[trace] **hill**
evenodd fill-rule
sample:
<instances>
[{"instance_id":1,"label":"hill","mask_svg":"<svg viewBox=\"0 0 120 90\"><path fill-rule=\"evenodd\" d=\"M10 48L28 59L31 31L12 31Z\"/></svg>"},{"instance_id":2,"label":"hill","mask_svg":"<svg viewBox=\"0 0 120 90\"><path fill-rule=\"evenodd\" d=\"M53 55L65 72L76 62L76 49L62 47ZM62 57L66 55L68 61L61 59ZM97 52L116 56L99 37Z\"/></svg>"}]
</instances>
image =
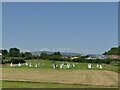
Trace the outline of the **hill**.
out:
<instances>
[{"instance_id":1,"label":"hill","mask_svg":"<svg viewBox=\"0 0 120 90\"><path fill-rule=\"evenodd\" d=\"M112 48L108 51L102 54L105 55L120 55L120 46L118 47L114 47Z\"/></svg>"},{"instance_id":2,"label":"hill","mask_svg":"<svg viewBox=\"0 0 120 90\"><path fill-rule=\"evenodd\" d=\"M78 53L73 53L65 52L61 52L60 51L61 55L66 56L78 56L82 54ZM41 53L51 54L55 52L49 51L37 51L35 52L31 52L33 56L34 55L41 55Z\"/></svg>"}]
</instances>

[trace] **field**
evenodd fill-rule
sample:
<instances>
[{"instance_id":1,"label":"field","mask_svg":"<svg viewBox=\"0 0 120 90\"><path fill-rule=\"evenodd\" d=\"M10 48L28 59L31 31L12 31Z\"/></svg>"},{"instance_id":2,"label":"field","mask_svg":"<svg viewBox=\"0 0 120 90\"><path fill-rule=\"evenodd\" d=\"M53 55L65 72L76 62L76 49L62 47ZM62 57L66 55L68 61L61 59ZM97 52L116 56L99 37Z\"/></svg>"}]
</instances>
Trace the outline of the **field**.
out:
<instances>
[{"instance_id":1,"label":"field","mask_svg":"<svg viewBox=\"0 0 120 90\"><path fill-rule=\"evenodd\" d=\"M8 65L3 65L1 69L2 69L2 72L3 88L40 88L69 88L67 87L74 88L80 88L84 87L89 88L94 87L92 88L101 87L118 87L118 73L116 72L118 68L117 66L103 65L103 69L101 70L97 68L96 69L96 64L92 64L94 68L90 70L88 70L87 65L89 64L85 63L73 63L77 66L76 67L68 69L52 68L52 62L47 60L48 61L40 60L34 60L30 61L26 61L29 63L32 63L32 67L25 66L23 63L22 67L18 67L18 66L11 67ZM35 63L40 63L40 67L39 65L36 69L34 66ZM59 64L62 62L57 62L55 63ZM70 62L71 64L74 62Z\"/></svg>"}]
</instances>

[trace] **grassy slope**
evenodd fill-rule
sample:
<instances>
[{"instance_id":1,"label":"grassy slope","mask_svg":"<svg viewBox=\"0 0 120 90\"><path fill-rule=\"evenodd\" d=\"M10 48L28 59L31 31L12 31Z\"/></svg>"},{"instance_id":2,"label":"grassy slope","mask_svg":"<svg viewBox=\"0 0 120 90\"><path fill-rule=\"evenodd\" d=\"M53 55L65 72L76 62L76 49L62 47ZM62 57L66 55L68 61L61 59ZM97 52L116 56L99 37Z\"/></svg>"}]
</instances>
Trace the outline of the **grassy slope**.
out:
<instances>
[{"instance_id":1,"label":"grassy slope","mask_svg":"<svg viewBox=\"0 0 120 90\"><path fill-rule=\"evenodd\" d=\"M71 84L79 84L90 85L94 85L111 86L117 86L118 78L118 74L114 72L110 71L108 71L102 70L104 71L98 70L68 70L64 69L62 70L46 69L42 69L30 68L32 69L24 68L3 68L3 77L2 75L3 80L20 81L24 81L39 82L50 83L54 83Z\"/></svg>"},{"instance_id":2,"label":"grassy slope","mask_svg":"<svg viewBox=\"0 0 120 90\"><path fill-rule=\"evenodd\" d=\"M3 83L2 88L14 88L12 87L17 88L110 88L108 87L99 86L85 85L74 85L66 84L62 84L48 83L42 83L28 82L23 82L9 81L4 81L3 80L2 85Z\"/></svg>"},{"instance_id":3,"label":"grassy slope","mask_svg":"<svg viewBox=\"0 0 120 90\"><path fill-rule=\"evenodd\" d=\"M43 61L45 60L28 60L26 62L28 63L32 63L32 67L30 68L35 68L34 65L35 67L35 63L40 63L40 66L37 68L41 68L52 69L52 62L48 60ZM75 63L76 67L69 69L70 70L88 70L88 66L87 68L88 63ZM116 66L109 65L103 64L103 69L102 70L116 71L118 70L118 67ZM92 62L92 66L95 67L91 70L101 70L95 66L98 64L93 64ZM9 64L7 65L2 65L3 68L10 67ZM18 67L19 68L28 68L30 67L26 67L23 63L23 66L22 67ZM61 62L60 61L56 61L56 64L60 65ZM71 66L73 62L68 62L66 63L71 63ZM41 65L44 63L46 65ZM16 67L15 68L17 68L17 66L16 64ZM15 67L11 67L13 68Z\"/></svg>"},{"instance_id":4,"label":"grassy slope","mask_svg":"<svg viewBox=\"0 0 120 90\"><path fill-rule=\"evenodd\" d=\"M76 63L75 62L76 66L75 68L67 69L53 69L51 65L52 65L51 61L35 60L31 60L33 61L26 61L29 63L31 62L33 67L34 65L34 63L40 63L40 66L38 68L32 67L30 68L23 65L22 67L17 67L17 66L9 68L11 67L8 65L3 65L3 79L8 80L27 80L35 82L45 82L43 83L37 83L19 82L13 82L3 81L3 87L9 87L14 88L12 87L21 88L19 87L27 88L36 87L40 88L41 87L46 88L61 87L66 88L71 87L75 88L73 87L99 87L97 86L92 86L96 84L100 85L101 82L103 85L109 82L113 82L108 84L111 86L114 86L116 82L117 80L117 74L114 72L110 72L106 71L106 70L115 71L116 71L118 67L114 66L107 65L103 65L103 68L104 70L99 70L96 68L96 64L91 64L94 66L93 70L88 70L87 67L87 63ZM86 84L84 85L76 85L58 84L52 84L56 82L60 82L69 83L67 82L74 84L74 82L80 84ZM57 62L57 64L60 64L60 62ZM42 65L43 62L46 65ZM87 85L89 84L89 86L84 86ZM97 78L96 79L96 80L93 79ZM73 80L68 80L71 79ZM88 83L86 83L87 81ZM113 83L114 85L112 85ZM103 77L105 78L102 78Z\"/></svg>"},{"instance_id":5,"label":"grassy slope","mask_svg":"<svg viewBox=\"0 0 120 90\"><path fill-rule=\"evenodd\" d=\"M112 48L107 52L104 53L104 55L120 55L120 47L114 47Z\"/></svg>"}]
</instances>

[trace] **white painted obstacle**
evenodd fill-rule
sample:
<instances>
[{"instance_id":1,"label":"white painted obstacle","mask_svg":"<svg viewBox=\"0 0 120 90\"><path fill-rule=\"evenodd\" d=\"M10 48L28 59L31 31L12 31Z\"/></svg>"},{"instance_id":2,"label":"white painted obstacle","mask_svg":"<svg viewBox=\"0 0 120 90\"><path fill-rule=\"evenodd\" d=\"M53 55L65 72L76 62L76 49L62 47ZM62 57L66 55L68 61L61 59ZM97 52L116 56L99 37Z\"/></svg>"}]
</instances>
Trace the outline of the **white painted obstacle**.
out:
<instances>
[{"instance_id":1,"label":"white painted obstacle","mask_svg":"<svg viewBox=\"0 0 120 90\"><path fill-rule=\"evenodd\" d=\"M56 69L55 64L52 65L54 69L55 67Z\"/></svg>"},{"instance_id":2,"label":"white painted obstacle","mask_svg":"<svg viewBox=\"0 0 120 90\"><path fill-rule=\"evenodd\" d=\"M38 66L40 66L40 63L38 63Z\"/></svg>"},{"instance_id":3,"label":"white painted obstacle","mask_svg":"<svg viewBox=\"0 0 120 90\"><path fill-rule=\"evenodd\" d=\"M30 62L29 67L31 67L32 66Z\"/></svg>"},{"instance_id":4,"label":"white painted obstacle","mask_svg":"<svg viewBox=\"0 0 120 90\"><path fill-rule=\"evenodd\" d=\"M28 66L28 63L26 63L26 66Z\"/></svg>"},{"instance_id":5,"label":"white painted obstacle","mask_svg":"<svg viewBox=\"0 0 120 90\"><path fill-rule=\"evenodd\" d=\"M100 69L102 69L102 65L100 65Z\"/></svg>"},{"instance_id":6,"label":"white painted obstacle","mask_svg":"<svg viewBox=\"0 0 120 90\"><path fill-rule=\"evenodd\" d=\"M21 66L20 61L18 65L19 66Z\"/></svg>"},{"instance_id":7,"label":"white painted obstacle","mask_svg":"<svg viewBox=\"0 0 120 90\"><path fill-rule=\"evenodd\" d=\"M97 64L97 68L103 69L101 68L103 68L101 64L99 64L101 65Z\"/></svg>"},{"instance_id":8,"label":"white painted obstacle","mask_svg":"<svg viewBox=\"0 0 120 90\"><path fill-rule=\"evenodd\" d=\"M89 62L88 67L90 70L92 67L92 66Z\"/></svg>"},{"instance_id":9,"label":"white painted obstacle","mask_svg":"<svg viewBox=\"0 0 120 90\"><path fill-rule=\"evenodd\" d=\"M61 64L60 63L60 68L70 68L70 64L69 63L66 65L63 64L65 63Z\"/></svg>"},{"instance_id":10,"label":"white painted obstacle","mask_svg":"<svg viewBox=\"0 0 120 90\"><path fill-rule=\"evenodd\" d=\"M71 65L67 64L67 68L70 68L70 66Z\"/></svg>"},{"instance_id":11,"label":"white painted obstacle","mask_svg":"<svg viewBox=\"0 0 120 90\"><path fill-rule=\"evenodd\" d=\"M97 68L99 68L99 65L97 63Z\"/></svg>"},{"instance_id":12,"label":"white painted obstacle","mask_svg":"<svg viewBox=\"0 0 120 90\"><path fill-rule=\"evenodd\" d=\"M63 64L60 64L60 68L64 67L63 66Z\"/></svg>"},{"instance_id":13,"label":"white painted obstacle","mask_svg":"<svg viewBox=\"0 0 120 90\"><path fill-rule=\"evenodd\" d=\"M60 63L60 68L63 68L64 63L62 63L61 65Z\"/></svg>"},{"instance_id":14,"label":"white painted obstacle","mask_svg":"<svg viewBox=\"0 0 120 90\"><path fill-rule=\"evenodd\" d=\"M35 62L35 67L38 67L36 63Z\"/></svg>"},{"instance_id":15,"label":"white painted obstacle","mask_svg":"<svg viewBox=\"0 0 120 90\"><path fill-rule=\"evenodd\" d=\"M73 62L72 66L75 67L75 64Z\"/></svg>"},{"instance_id":16,"label":"white painted obstacle","mask_svg":"<svg viewBox=\"0 0 120 90\"><path fill-rule=\"evenodd\" d=\"M13 65L11 62L10 66L12 67Z\"/></svg>"}]
</instances>

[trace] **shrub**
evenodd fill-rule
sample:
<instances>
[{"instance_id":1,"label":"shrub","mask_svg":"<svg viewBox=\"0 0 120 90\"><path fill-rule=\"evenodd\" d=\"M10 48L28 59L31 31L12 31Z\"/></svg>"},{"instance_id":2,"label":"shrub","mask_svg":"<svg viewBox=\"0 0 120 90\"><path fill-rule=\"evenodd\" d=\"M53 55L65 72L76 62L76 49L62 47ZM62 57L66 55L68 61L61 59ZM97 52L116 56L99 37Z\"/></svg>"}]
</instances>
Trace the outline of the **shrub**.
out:
<instances>
[{"instance_id":1,"label":"shrub","mask_svg":"<svg viewBox=\"0 0 120 90\"><path fill-rule=\"evenodd\" d=\"M10 58L9 60L5 60L5 63L11 63L16 64L21 63L25 63L24 59L20 58Z\"/></svg>"}]
</instances>

